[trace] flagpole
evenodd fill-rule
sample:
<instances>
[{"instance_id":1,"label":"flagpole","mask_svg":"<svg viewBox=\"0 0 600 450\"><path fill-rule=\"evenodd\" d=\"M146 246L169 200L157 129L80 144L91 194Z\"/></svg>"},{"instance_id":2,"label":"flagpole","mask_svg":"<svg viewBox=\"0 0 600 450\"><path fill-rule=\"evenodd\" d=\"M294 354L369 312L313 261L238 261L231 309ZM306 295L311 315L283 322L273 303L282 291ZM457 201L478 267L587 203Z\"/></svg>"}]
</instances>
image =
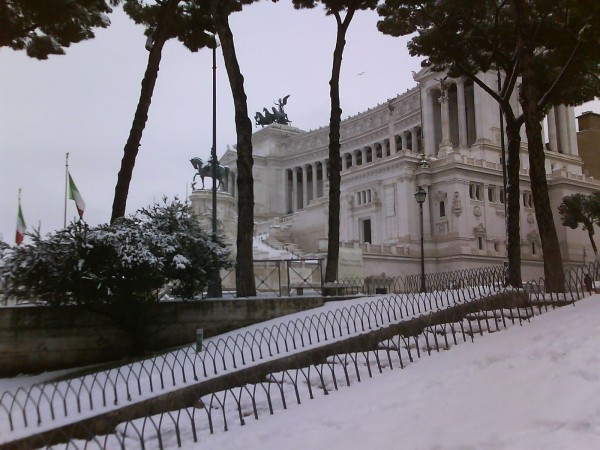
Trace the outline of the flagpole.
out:
<instances>
[{"instance_id":1,"label":"flagpole","mask_svg":"<svg viewBox=\"0 0 600 450\"><path fill-rule=\"evenodd\" d=\"M26 228L22 214L21 205L21 187L18 190L18 203L17 224L17 228L15 238L16 245L20 245L22 243L24 235Z\"/></svg>"},{"instance_id":2,"label":"flagpole","mask_svg":"<svg viewBox=\"0 0 600 450\"><path fill-rule=\"evenodd\" d=\"M65 173L65 187L64 206L64 217L63 228L66 228L67 205L68 189L68 162L69 154L67 151L66 155L66 159L65 168L66 166Z\"/></svg>"}]
</instances>

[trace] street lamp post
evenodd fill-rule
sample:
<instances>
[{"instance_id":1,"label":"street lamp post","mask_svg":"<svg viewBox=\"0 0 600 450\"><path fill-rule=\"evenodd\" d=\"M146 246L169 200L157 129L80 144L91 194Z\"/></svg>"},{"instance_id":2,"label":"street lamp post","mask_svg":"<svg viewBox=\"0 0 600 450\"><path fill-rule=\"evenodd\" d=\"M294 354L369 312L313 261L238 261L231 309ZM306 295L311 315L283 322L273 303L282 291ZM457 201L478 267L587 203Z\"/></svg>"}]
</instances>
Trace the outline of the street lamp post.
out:
<instances>
[{"instance_id":1,"label":"street lamp post","mask_svg":"<svg viewBox=\"0 0 600 450\"><path fill-rule=\"evenodd\" d=\"M211 160L212 190L212 236L213 242L217 242L217 166L216 143L216 55L216 49L220 45L217 37L215 34L215 43L212 49L212 137ZM220 272L216 271L213 279L209 281L207 292L208 297L214 298L218 298L222 297L222 288L220 276Z\"/></svg>"},{"instance_id":2,"label":"street lamp post","mask_svg":"<svg viewBox=\"0 0 600 450\"><path fill-rule=\"evenodd\" d=\"M423 204L425 201L427 196L427 192L420 185L418 189L415 193L415 198L420 208L420 239L421 261L421 283L420 292L426 292L425 274L424 265L424 231L423 208Z\"/></svg>"}]
</instances>

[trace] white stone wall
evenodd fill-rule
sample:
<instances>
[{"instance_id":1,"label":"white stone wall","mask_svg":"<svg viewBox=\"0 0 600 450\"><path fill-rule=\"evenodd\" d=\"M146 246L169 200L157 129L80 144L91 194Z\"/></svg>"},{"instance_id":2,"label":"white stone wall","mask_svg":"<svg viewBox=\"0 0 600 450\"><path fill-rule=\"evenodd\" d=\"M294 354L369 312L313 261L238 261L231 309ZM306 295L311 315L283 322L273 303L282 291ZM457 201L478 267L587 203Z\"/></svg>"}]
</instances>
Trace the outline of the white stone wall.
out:
<instances>
[{"instance_id":1,"label":"white stone wall","mask_svg":"<svg viewBox=\"0 0 600 450\"><path fill-rule=\"evenodd\" d=\"M441 271L503 263L506 247L504 206L500 200L502 177L499 113L498 106L484 90L464 79L454 80L424 69L415 76L417 87L342 122L341 129L342 180L341 189L340 238L343 243L363 249L366 275L381 274L417 273L420 256L420 232L419 209L413 194L422 185L428 194L423 208L426 270ZM319 241L327 240L328 194L328 127L308 132L290 126L272 125L253 134L256 221L269 221L275 217L289 217L290 238L305 252L319 252ZM564 196L574 192L586 192L600 188L598 183L582 176L582 162L578 155L572 107L556 107L544 123L544 138L547 142L546 163L557 230L565 261L569 264L583 261L584 248L589 261L593 256L586 232L563 228L556 209ZM530 194L526 145L523 141L521 159L521 231L524 278L541 271L542 256L533 207L523 203L523 193ZM235 180L235 149L229 149L220 162L232 168L232 180ZM496 74L480 75L481 80L494 90L496 85ZM471 198L472 183L480 187L480 198ZM370 244L364 244L369 230L364 220L370 220ZM441 92L446 92L446 100L440 102ZM444 202L444 217L440 210L440 202ZM520 111L515 98L514 111ZM491 187L494 195L488 196Z\"/></svg>"}]
</instances>

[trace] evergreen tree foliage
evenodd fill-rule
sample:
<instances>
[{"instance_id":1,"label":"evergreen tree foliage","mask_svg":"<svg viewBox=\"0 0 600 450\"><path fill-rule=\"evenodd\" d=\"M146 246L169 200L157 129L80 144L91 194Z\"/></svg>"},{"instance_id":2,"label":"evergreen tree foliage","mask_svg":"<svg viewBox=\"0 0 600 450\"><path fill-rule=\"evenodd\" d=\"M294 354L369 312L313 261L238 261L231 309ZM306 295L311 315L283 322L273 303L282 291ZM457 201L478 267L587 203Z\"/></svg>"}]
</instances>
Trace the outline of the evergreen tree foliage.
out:
<instances>
[{"instance_id":1,"label":"evergreen tree foliage","mask_svg":"<svg viewBox=\"0 0 600 450\"><path fill-rule=\"evenodd\" d=\"M506 4L490 0L475 2L467 0L446 1L387 0L377 8L382 19L378 24L379 30L386 34L400 36L417 33L407 44L411 56L426 56L422 65L436 72L447 72L451 77L466 76L498 102L506 120L507 150L506 170L507 238L507 284L517 287L521 286L520 199L519 179L521 138L519 131L525 119L516 113L511 100L518 80L518 65L511 53L511 38L514 28L510 23ZM501 70L506 75L501 89L497 90L487 85L476 75L494 68Z\"/></svg>"},{"instance_id":2,"label":"evergreen tree foliage","mask_svg":"<svg viewBox=\"0 0 600 450\"><path fill-rule=\"evenodd\" d=\"M64 229L48 234L44 239L37 230L29 234L32 243L5 249L0 274L3 283L4 295L21 299L42 301L49 305L115 306L119 308L156 302L158 290L170 282L174 285L173 293L186 299L201 294L212 274L230 265L227 251L221 243L213 243L212 237L201 228L189 207L176 200L170 203L164 202L139 210L135 215L121 219L115 223L91 227L82 221L73 222Z\"/></svg>"},{"instance_id":3,"label":"evergreen tree foliage","mask_svg":"<svg viewBox=\"0 0 600 450\"><path fill-rule=\"evenodd\" d=\"M594 223L600 223L600 191L596 191L591 194L576 193L571 195L565 196L557 209L561 217L561 221L563 225L572 229L576 229L581 225L583 230L587 231L589 239L596 257L598 253L594 238L595 231L594 228Z\"/></svg>"},{"instance_id":4,"label":"evergreen tree foliage","mask_svg":"<svg viewBox=\"0 0 600 450\"><path fill-rule=\"evenodd\" d=\"M206 2L197 2L190 0L157 0L153 1L131 0L118 0L123 2L123 9L136 23L146 26L145 33L148 38L146 48L149 52L147 67L141 85L141 92L128 138L125 147L114 195L111 218L112 222L125 215L127 199L132 176L143 133L148 117L149 110L158 75L164 45L169 39L176 38L184 44L190 51L195 52L204 47L215 45L212 22Z\"/></svg>"},{"instance_id":5,"label":"evergreen tree foliage","mask_svg":"<svg viewBox=\"0 0 600 450\"><path fill-rule=\"evenodd\" d=\"M484 0L477 2L462 0L387 0L378 8L382 19L378 26L385 34L402 35L417 32L409 44L410 54L427 56L424 63L436 71L448 71L450 76L467 76L499 103L505 117L508 142L507 174L508 282L515 286L520 285L519 200L519 129L524 123L527 130L531 184L536 214L544 255L544 267L547 289L555 292L564 290L564 276L560 251L548 196L540 122L550 106L554 104L578 104L600 94L600 83L597 75L600 58L598 43L600 36L600 4L592 0L550 0L542 2L530 0ZM497 69L505 76L502 88L497 91L478 81L477 73ZM517 88L523 113L516 114L509 100Z\"/></svg>"},{"instance_id":6,"label":"evergreen tree foliage","mask_svg":"<svg viewBox=\"0 0 600 450\"><path fill-rule=\"evenodd\" d=\"M106 0L12 0L0 2L0 47L8 47L14 50L25 50L28 56L42 60L47 59L49 55L62 55L71 44L90 39L94 37L93 28L105 28L109 26L110 22L107 16L112 10ZM116 4L118 0L110 0L110 4Z\"/></svg>"},{"instance_id":7,"label":"evergreen tree foliage","mask_svg":"<svg viewBox=\"0 0 600 450\"><path fill-rule=\"evenodd\" d=\"M259 0L208 0L215 27L221 44L221 48L233 98L237 139L237 167L238 216L237 237L236 246L237 250L236 271L236 292L239 297L251 297L256 296L253 261L254 201L254 184L252 171L253 165L252 122L249 117L243 77L235 49L234 36L229 23L229 16L236 12L242 11L243 6L251 4ZM207 0L196 0L202 2Z\"/></svg>"}]
</instances>

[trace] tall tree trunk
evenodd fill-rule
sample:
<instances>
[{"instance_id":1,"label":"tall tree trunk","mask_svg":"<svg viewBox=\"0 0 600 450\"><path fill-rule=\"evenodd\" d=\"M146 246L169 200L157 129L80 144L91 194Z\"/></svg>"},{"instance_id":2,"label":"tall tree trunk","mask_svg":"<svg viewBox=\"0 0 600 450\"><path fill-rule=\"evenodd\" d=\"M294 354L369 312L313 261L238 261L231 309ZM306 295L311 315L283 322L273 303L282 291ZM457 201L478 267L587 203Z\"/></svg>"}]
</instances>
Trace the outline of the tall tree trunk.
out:
<instances>
[{"instance_id":1,"label":"tall tree trunk","mask_svg":"<svg viewBox=\"0 0 600 450\"><path fill-rule=\"evenodd\" d=\"M523 104L528 143L529 161L530 167L529 171L536 218L543 252L545 287L547 292L564 292L565 282L562 258L549 197L546 177L545 158L541 134L542 130L536 111L536 101L526 100L527 106ZM526 84L524 75L522 88L523 98L530 96L524 92L530 88Z\"/></svg>"},{"instance_id":2,"label":"tall tree trunk","mask_svg":"<svg viewBox=\"0 0 600 450\"><path fill-rule=\"evenodd\" d=\"M506 173L507 171L507 190L506 194L507 210L506 224L507 230L507 263L506 282L508 286L520 287L522 283L521 272L521 253L520 230L520 195L519 180L520 158L520 124L514 117L511 111L507 111L503 109L506 120L506 130L508 143L507 150Z\"/></svg>"},{"instance_id":3,"label":"tall tree trunk","mask_svg":"<svg viewBox=\"0 0 600 450\"><path fill-rule=\"evenodd\" d=\"M522 0L513 0L514 10L517 22L517 43L520 53L522 84L519 96L520 102L523 108L528 144L531 186L537 223L543 251L545 286L547 292L564 292L565 282L562 258L549 198L546 176L544 146L542 140L540 121L542 117L541 110L537 103L539 96L536 81L534 66L534 43L529 41L529 24L524 20L527 16Z\"/></svg>"},{"instance_id":4,"label":"tall tree trunk","mask_svg":"<svg viewBox=\"0 0 600 450\"><path fill-rule=\"evenodd\" d=\"M216 7L218 2L214 1L212 10L215 23L215 27L221 43L224 60L234 102L236 131L237 135L237 165L238 175L237 179L238 197L237 257L236 262L236 289L238 297L247 297L256 296L256 289L254 276L253 257L254 201L252 166L253 168L252 143L252 123L248 116L247 99L244 88L244 78L240 70L235 50L233 35L228 22L228 13L221 8Z\"/></svg>"},{"instance_id":5,"label":"tall tree trunk","mask_svg":"<svg viewBox=\"0 0 600 450\"><path fill-rule=\"evenodd\" d=\"M337 23L336 43L333 56L332 71L330 82L330 96L331 106L329 130L329 161L330 165L329 188L328 242L328 247L325 277L325 282L335 282L338 274L340 223L340 188L341 182L340 127L342 110L340 104L339 81L344 48L346 42L345 38L346 32L354 14L354 9L349 9L343 22L338 12L334 13Z\"/></svg>"},{"instance_id":6,"label":"tall tree trunk","mask_svg":"<svg viewBox=\"0 0 600 450\"><path fill-rule=\"evenodd\" d=\"M586 224L586 227L591 245L595 256L597 259L598 254L597 247L595 243L594 237L593 222L589 228Z\"/></svg>"},{"instance_id":7,"label":"tall tree trunk","mask_svg":"<svg viewBox=\"0 0 600 450\"><path fill-rule=\"evenodd\" d=\"M111 218L111 223L125 215L127 199L134 166L145 126L148 118L148 114L158 74L164 44L172 36L170 31L180 0L170 0L165 5L153 37L154 41L150 51L146 70L141 85L141 91L133 122L125 147L114 195Z\"/></svg>"}]
</instances>

